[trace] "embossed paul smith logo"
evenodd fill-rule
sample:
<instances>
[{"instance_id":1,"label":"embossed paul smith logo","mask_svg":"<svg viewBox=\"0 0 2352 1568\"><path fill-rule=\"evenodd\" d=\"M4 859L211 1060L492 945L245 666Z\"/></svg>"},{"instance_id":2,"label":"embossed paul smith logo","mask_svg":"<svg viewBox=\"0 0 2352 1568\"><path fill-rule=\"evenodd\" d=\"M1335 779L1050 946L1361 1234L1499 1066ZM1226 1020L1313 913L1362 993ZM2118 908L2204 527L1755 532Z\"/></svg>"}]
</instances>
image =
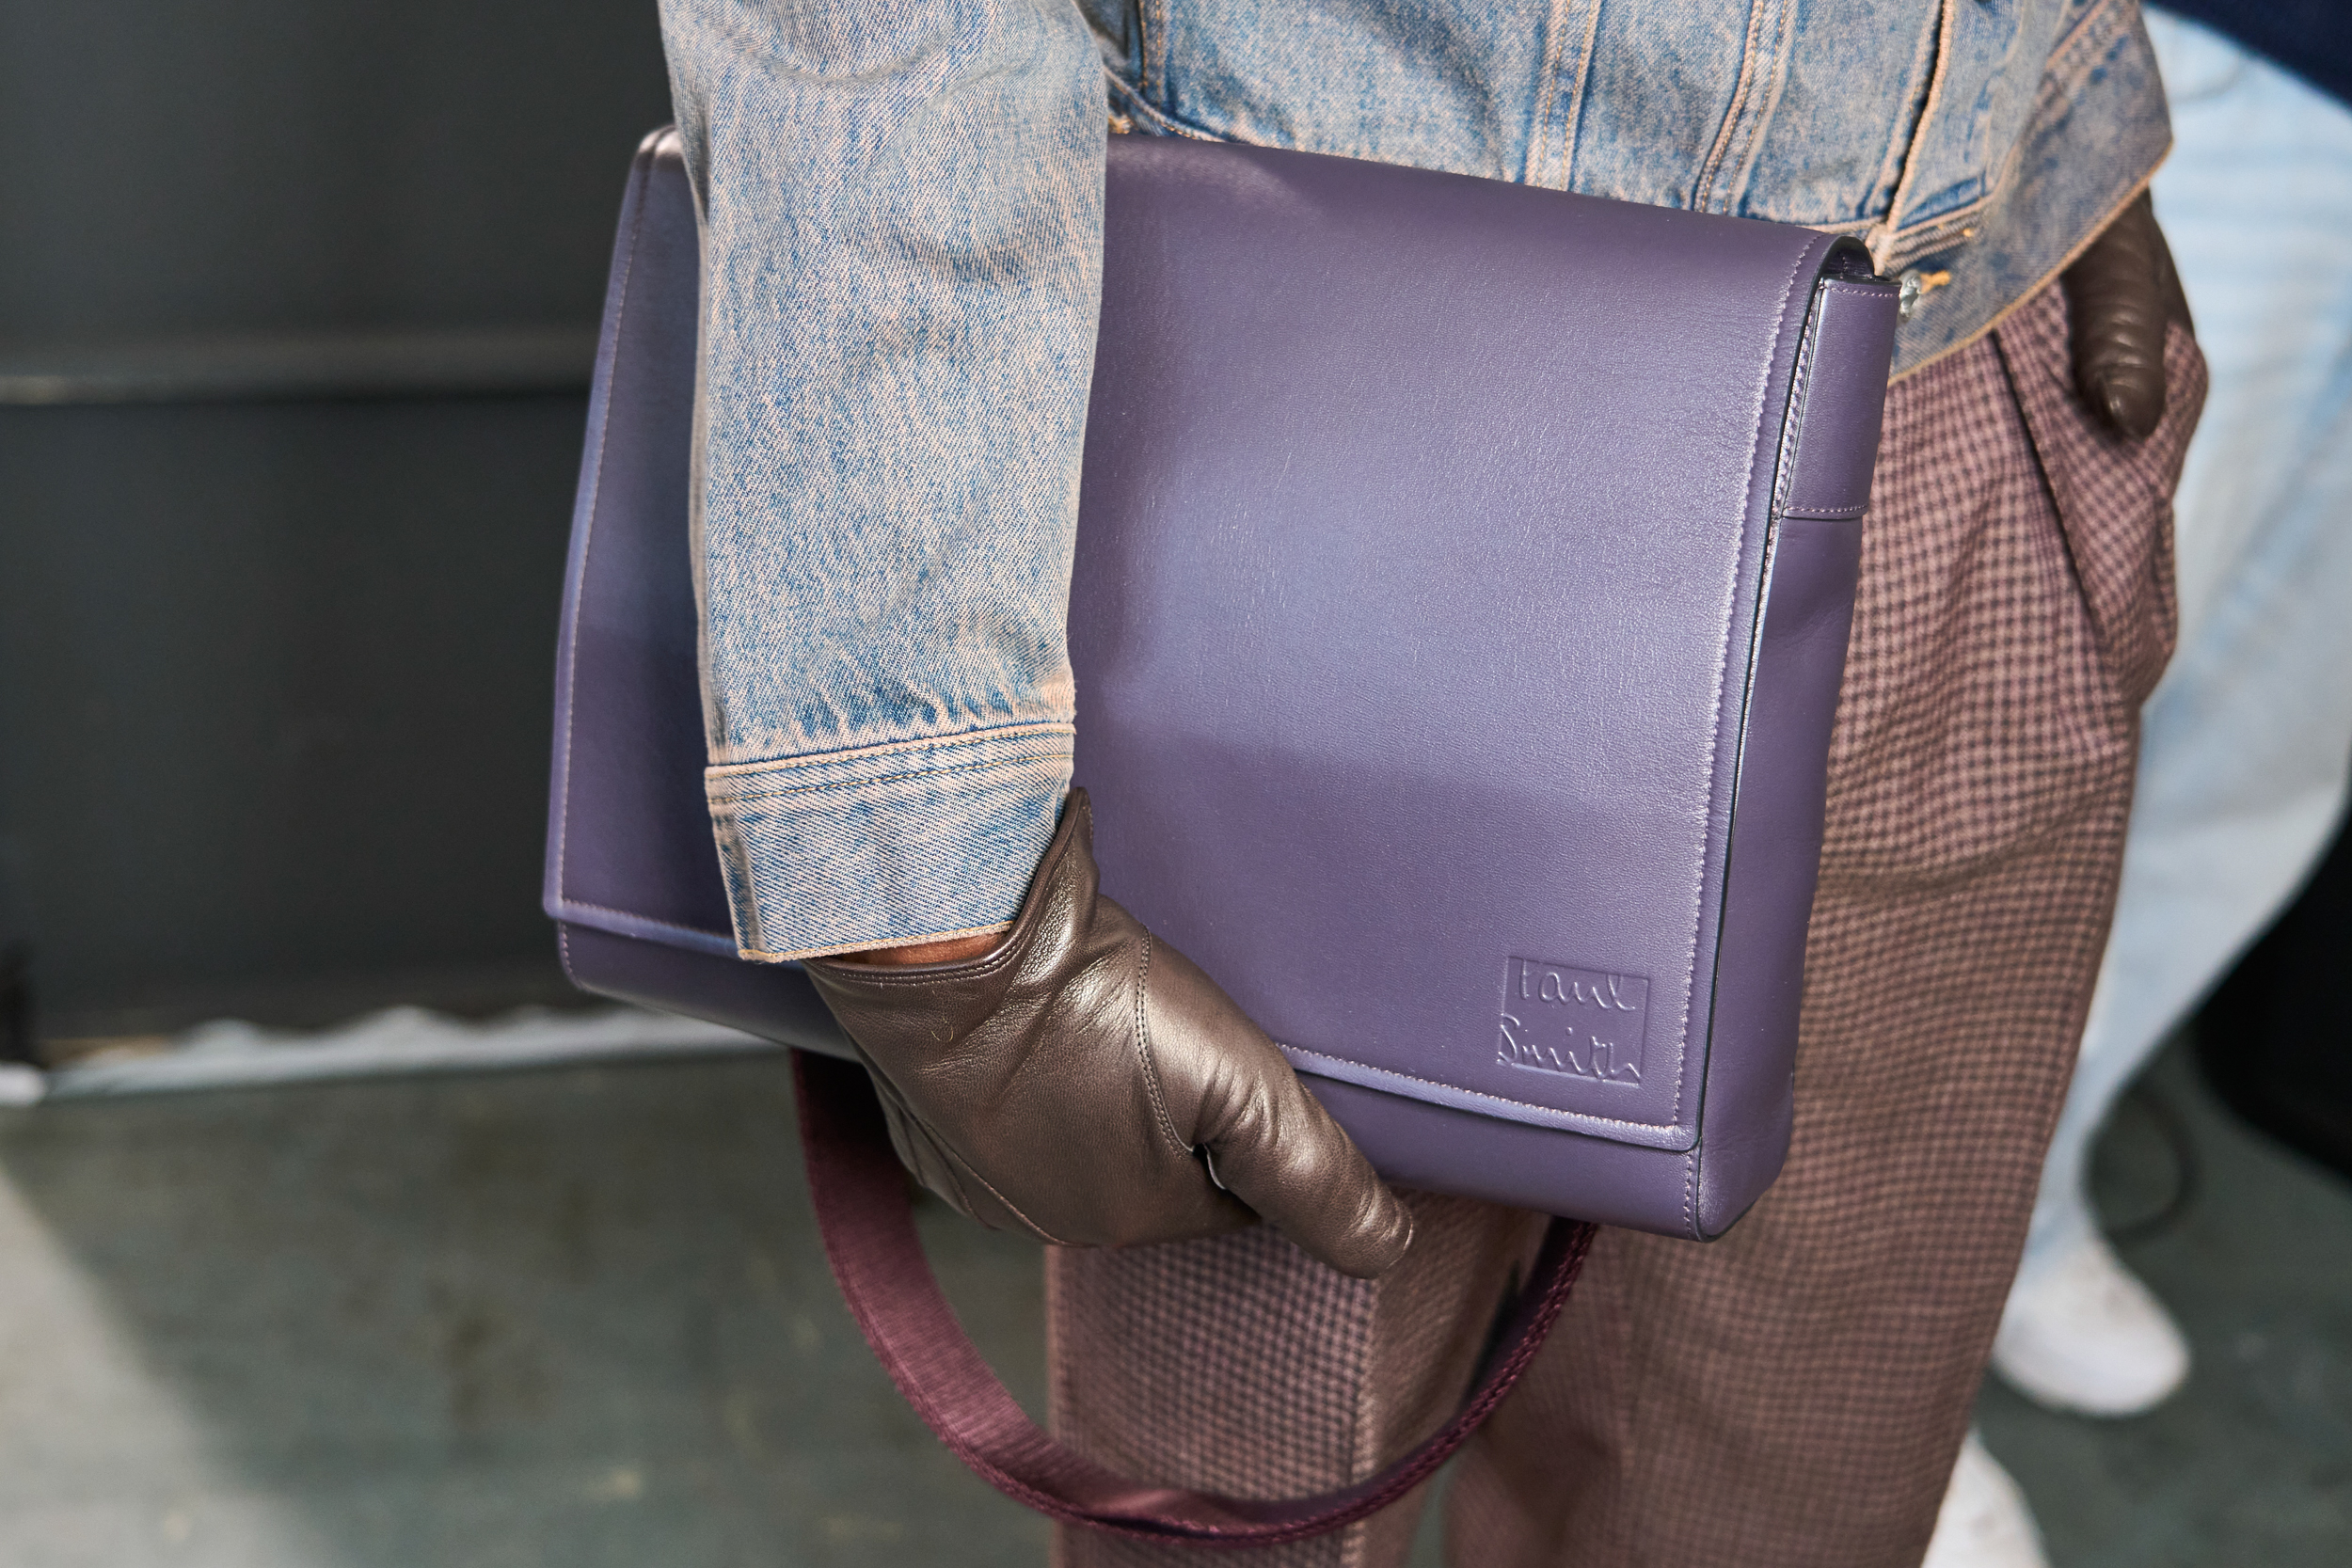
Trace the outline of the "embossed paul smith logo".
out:
<instances>
[{"instance_id":1,"label":"embossed paul smith logo","mask_svg":"<svg viewBox=\"0 0 2352 1568\"><path fill-rule=\"evenodd\" d=\"M1647 979L1603 973L1553 962L1512 957L1507 961L1498 1057L1503 1064L1632 1087L1642 1083Z\"/></svg>"}]
</instances>

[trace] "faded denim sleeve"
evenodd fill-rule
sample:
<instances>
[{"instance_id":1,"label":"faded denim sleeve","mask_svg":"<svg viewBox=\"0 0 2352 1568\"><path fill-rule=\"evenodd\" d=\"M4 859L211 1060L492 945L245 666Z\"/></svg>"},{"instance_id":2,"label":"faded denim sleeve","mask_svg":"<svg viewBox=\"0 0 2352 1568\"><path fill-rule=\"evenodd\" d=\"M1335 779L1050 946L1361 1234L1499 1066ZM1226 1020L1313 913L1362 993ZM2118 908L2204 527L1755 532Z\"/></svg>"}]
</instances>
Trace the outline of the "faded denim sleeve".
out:
<instances>
[{"instance_id":1,"label":"faded denim sleeve","mask_svg":"<svg viewBox=\"0 0 2352 1568\"><path fill-rule=\"evenodd\" d=\"M1105 89L1093 40L1071 0L661 0L675 100L705 227L696 524L710 807L741 951L767 960L992 930L1010 922L1051 834L1069 779L1074 704L1064 628L1081 448L1099 303Z\"/></svg>"}]
</instances>

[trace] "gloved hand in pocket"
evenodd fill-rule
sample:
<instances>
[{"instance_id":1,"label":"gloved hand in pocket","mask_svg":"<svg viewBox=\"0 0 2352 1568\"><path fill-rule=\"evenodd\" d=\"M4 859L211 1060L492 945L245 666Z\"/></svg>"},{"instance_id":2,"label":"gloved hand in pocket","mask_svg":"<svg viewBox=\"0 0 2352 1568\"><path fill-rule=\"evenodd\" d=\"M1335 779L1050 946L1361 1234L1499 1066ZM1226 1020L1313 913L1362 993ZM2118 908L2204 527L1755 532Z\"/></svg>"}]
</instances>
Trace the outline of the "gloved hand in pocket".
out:
<instances>
[{"instance_id":1,"label":"gloved hand in pocket","mask_svg":"<svg viewBox=\"0 0 2352 1568\"><path fill-rule=\"evenodd\" d=\"M2144 191L2102 231L2060 277L2069 307L2074 376L2079 394L2112 430L2131 440L2142 439L2156 429L2166 409L2165 342L2168 324L2175 322L2194 333L2189 309L2172 258L2154 215L2152 199Z\"/></svg>"}]
</instances>

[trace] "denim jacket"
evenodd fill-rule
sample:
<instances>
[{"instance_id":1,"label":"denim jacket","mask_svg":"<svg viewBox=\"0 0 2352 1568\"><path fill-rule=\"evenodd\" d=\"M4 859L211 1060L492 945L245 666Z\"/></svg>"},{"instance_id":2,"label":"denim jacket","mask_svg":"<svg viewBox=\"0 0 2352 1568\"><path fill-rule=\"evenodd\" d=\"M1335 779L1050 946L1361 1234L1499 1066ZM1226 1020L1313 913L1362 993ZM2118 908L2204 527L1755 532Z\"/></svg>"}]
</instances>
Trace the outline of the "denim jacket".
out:
<instances>
[{"instance_id":1,"label":"denim jacket","mask_svg":"<svg viewBox=\"0 0 2352 1568\"><path fill-rule=\"evenodd\" d=\"M1218 138L1399 163L1853 233L1907 283L1898 375L1970 341L2056 273L2146 181L2169 143L2164 99L2135 0L661 0L675 103L704 226L703 366L697 405L696 530L712 818L743 954L768 959L992 931L1010 921L1051 832L1070 775L1074 692L1063 625L1099 294L1104 130Z\"/></svg>"}]
</instances>

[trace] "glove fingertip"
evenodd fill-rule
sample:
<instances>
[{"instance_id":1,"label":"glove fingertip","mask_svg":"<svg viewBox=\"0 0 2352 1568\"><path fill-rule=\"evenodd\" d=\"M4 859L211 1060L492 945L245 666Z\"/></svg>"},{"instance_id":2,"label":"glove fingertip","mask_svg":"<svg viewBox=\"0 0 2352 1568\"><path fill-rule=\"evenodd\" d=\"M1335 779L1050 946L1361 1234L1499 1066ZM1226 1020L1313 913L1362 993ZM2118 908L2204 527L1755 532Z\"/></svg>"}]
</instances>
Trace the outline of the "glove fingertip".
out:
<instances>
[{"instance_id":1,"label":"glove fingertip","mask_svg":"<svg viewBox=\"0 0 2352 1568\"><path fill-rule=\"evenodd\" d=\"M1409 1250L1416 1229L1414 1215L1410 1209L1384 1187L1390 1216L1388 1224L1368 1248L1359 1277L1371 1278L1386 1273L1403 1259Z\"/></svg>"},{"instance_id":2,"label":"glove fingertip","mask_svg":"<svg viewBox=\"0 0 2352 1568\"><path fill-rule=\"evenodd\" d=\"M2153 433L2161 420L2162 404L2158 399L2134 394L2131 389L2110 387L2106 399L2106 412L2109 423L2118 433L2132 440L2143 439Z\"/></svg>"},{"instance_id":3,"label":"glove fingertip","mask_svg":"<svg viewBox=\"0 0 2352 1568\"><path fill-rule=\"evenodd\" d=\"M1359 1278L1374 1278L1394 1265L1410 1244L1414 1225L1411 1210L1380 1178L1342 1129L1317 1107L1291 1123L1288 1157L1277 1157L1271 1139L1228 1143L1216 1151L1214 1166L1233 1196L1279 1230L1304 1251L1341 1273Z\"/></svg>"},{"instance_id":4,"label":"glove fingertip","mask_svg":"<svg viewBox=\"0 0 2352 1568\"><path fill-rule=\"evenodd\" d=\"M1413 1239L1415 1224L1411 1210L1387 1186L1375 1181L1375 1201L1338 1236L1326 1239L1318 1245L1301 1242L1302 1246L1335 1270L1355 1278L1371 1279L1385 1274L1404 1258Z\"/></svg>"},{"instance_id":5,"label":"glove fingertip","mask_svg":"<svg viewBox=\"0 0 2352 1568\"><path fill-rule=\"evenodd\" d=\"M2166 400L2164 384L2155 378L2112 372L2094 372L2087 378L2086 400L2108 428L2128 440L2142 440L2152 434L2162 421Z\"/></svg>"}]
</instances>

